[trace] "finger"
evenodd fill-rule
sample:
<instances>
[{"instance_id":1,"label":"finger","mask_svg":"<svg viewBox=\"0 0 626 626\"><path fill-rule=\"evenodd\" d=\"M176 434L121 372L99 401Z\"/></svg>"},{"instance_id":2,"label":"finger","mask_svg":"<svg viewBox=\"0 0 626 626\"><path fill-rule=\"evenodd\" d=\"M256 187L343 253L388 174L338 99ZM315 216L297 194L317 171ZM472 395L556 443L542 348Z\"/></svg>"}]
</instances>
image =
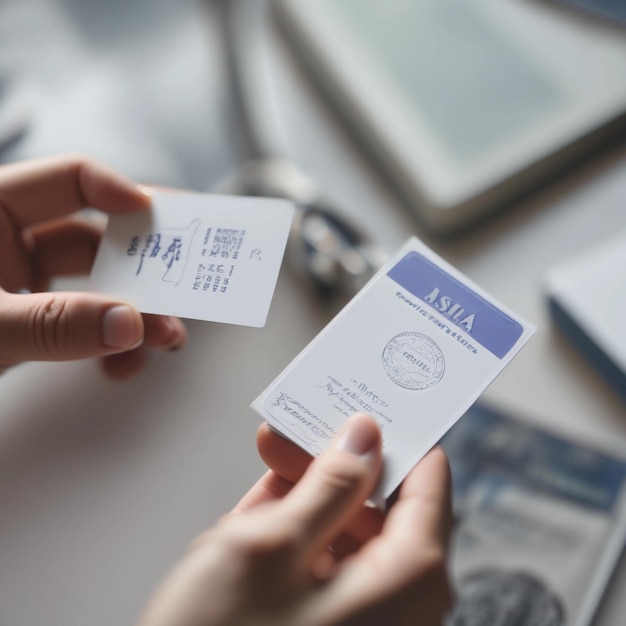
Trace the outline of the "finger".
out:
<instances>
[{"instance_id":1,"label":"finger","mask_svg":"<svg viewBox=\"0 0 626 626\"><path fill-rule=\"evenodd\" d=\"M438 546L443 549L447 549L453 519L451 504L451 476L447 457L441 448L437 446L430 451L407 476L401 488L398 500L389 513L384 530L387 535L402 537L411 537L415 549L425 546Z\"/></svg>"},{"instance_id":2,"label":"finger","mask_svg":"<svg viewBox=\"0 0 626 626\"><path fill-rule=\"evenodd\" d=\"M22 295L9 294L0 290L0 365L7 365L33 360L69 360L121 352L138 346L143 339L143 321L138 311L124 303L112 302L100 296L88 294L58 292Z\"/></svg>"},{"instance_id":3,"label":"finger","mask_svg":"<svg viewBox=\"0 0 626 626\"><path fill-rule=\"evenodd\" d=\"M279 476L270 470L263 475L239 502L232 511L234 513L242 513L261 504L282 498L290 492L294 484Z\"/></svg>"},{"instance_id":4,"label":"finger","mask_svg":"<svg viewBox=\"0 0 626 626\"><path fill-rule=\"evenodd\" d=\"M373 490L380 474L382 465L381 436L377 423L372 417L360 414L351 417L334 440L330 448L313 462L301 480L281 503L283 515L291 519L299 526L304 544L302 554L304 562L316 554L342 531L346 523L357 511Z\"/></svg>"},{"instance_id":5,"label":"finger","mask_svg":"<svg viewBox=\"0 0 626 626\"><path fill-rule=\"evenodd\" d=\"M327 588L319 607L330 612L357 606L363 607L362 619L372 619L371 623L378 623L384 619L395 624L439 624L451 604L451 592L447 576L446 559L451 520L450 472L446 457L440 448L435 448L419 462L404 482L398 500L389 513L382 533L344 563L332 586ZM353 623L361 623L358 617Z\"/></svg>"},{"instance_id":6,"label":"finger","mask_svg":"<svg viewBox=\"0 0 626 626\"><path fill-rule=\"evenodd\" d=\"M355 553L362 547L364 542L358 541L352 536L342 532L330 545L330 549L336 561L338 562Z\"/></svg>"},{"instance_id":7,"label":"finger","mask_svg":"<svg viewBox=\"0 0 626 626\"><path fill-rule=\"evenodd\" d=\"M143 348L147 348L165 350L177 350L185 346L187 341L187 331L182 321L178 318L171 316L166 316L150 314L142 314L144 329L144 339L142 345Z\"/></svg>"},{"instance_id":8,"label":"finger","mask_svg":"<svg viewBox=\"0 0 626 626\"><path fill-rule=\"evenodd\" d=\"M186 345L187 337L185 327L180 319L173 317L142 314L144 329L144 339L141 346L131 350L102 357L101 366L104 373L109 377L115 380L127 380L143 369L149 357L149 350L152 349L176 351Z\"/></svg>"},{"instance_id":9,"label":"finger","mask_svg":"<svg viewBox=\"0 0 626 626\"><path fill-rule=\"evenodd\" d=\"M62 219L30 230L29 234L31 243L31 257L35 273L39 282L45 285L52 277L86 274L90 271L98 249L102 233L102 227L85 220L73 219ZM32 290L39 289L36 284Z\"/></svg>"},{"instance_id":10,"label":"finger","mask_svg":"<svg viewBox=\"0 0 626 626\"><path fill-rule=\"evenodd\" d=\"M135 375L142 370L148 361L149 351L142 346L140 347L116 354L107 355L101 358L101 367L104 373L111 379L119 381L128 379Z\"/></svg>"},{"instance_id":11,"label":"finger","mask_svg":"<svg viewBox=\"0 0 626 626\"><path fill-rule=\"evenodd\" d=\"M26 226L65 215L86 207L91 207L110 213L138 210L150 206L150 197L130 180L95 161L79 155L65 155L25 161L4 166L0 170L0 209L4 209L19 226Z\"/></svg>"},{"instance_id":12,"label":"finger","mask_svg":"<svg viewBox=\"0 0 626 626\"><path fill-rule=\"evenodd\" d=\"M83 220L75 219L65 219L33 230L34 255L38 269L38 273L43 286L54 276L86 273L90 270L98 248L101 234L101 227ZM187 335L185 327L181 320L175 317L143 314L144 336L143 346L148 348L163 349L177 349L186 345Z\"/></svg>"},{"instance_id":13,"label":"finger","mask_svg":"<svg viewBox=\"0 0 626 626\"><path fill-rule=\"evenodd\" d=\"M266 465L279 475L294 483L298 482L314 458L301 448L272 429L267 423L263 423L257 431L256 443L259 454Z\"/></svg>"},{"instance_id":14,"label":"finger","mask_svg":"<svg viewBox=\"0 0 626 626\"><path fill-rule=\"evenodd\" d=\"M279 434L266 423L262 423L257 432L257 447L261 457L271 470L291 483L295 484L299 481L313 460L312 456L295 444ZM343 537L338 541L342 543L333 546L342 557L351 552L380 532L384 519L383 513L379 509L364 505L349 521Z\"/></svg>"}]
</instances>

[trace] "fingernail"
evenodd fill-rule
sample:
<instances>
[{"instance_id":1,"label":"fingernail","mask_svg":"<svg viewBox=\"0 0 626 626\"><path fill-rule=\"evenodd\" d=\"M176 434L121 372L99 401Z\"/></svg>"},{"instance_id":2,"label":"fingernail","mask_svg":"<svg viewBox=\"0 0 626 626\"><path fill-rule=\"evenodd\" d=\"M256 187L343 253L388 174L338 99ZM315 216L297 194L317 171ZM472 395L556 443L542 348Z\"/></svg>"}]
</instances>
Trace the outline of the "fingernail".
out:
<instances>
[{"instance_id":1,"label":"fingernail","mask_svg":"<svg viewBox=\"0 0 626 626\"><path fill-rule=\"evenodd\" d=\"M171 344L168 348L168 350L174 352L179 350L185 346L186 340L186 335L179 319L170 316L166 321Z\"/></svg>"},{"instance_id":2,"label":"fingernail","mask_svg":"<svg viewBox=\"0 0 626 626\"><path fill-rule=\"evenodd\" d=\"M139 184L136 187L139 192L151 199L153 194L153 190L151 187L144 185Z\"/></svg>"},{"instance_id":3,"label":"fingernail","mask_svg":"<svg viewBox=\"0 0 626 626\"><path fill-rule=\"evenodd\" d=\"M337 450L358 456L363 456L367 455L374 450L380 439L380 432L374 419L367 415L363 414L358 414L350 418L339 437L335 446Z\"/></svg>"},{"instance_id":4,"label":"fingernail","mask_svg":"<svg viewBox=\"0 0 626 626\"><path fill-rule=\"evenodd\" d=\"M141 344L142 338L137 339L137 334L134 314L130 307L123 305L119 305L108 309L104 314L102 320L102 341L107 347L124 350L129 350L134 348Z\"/></svg>"}]
</instances>

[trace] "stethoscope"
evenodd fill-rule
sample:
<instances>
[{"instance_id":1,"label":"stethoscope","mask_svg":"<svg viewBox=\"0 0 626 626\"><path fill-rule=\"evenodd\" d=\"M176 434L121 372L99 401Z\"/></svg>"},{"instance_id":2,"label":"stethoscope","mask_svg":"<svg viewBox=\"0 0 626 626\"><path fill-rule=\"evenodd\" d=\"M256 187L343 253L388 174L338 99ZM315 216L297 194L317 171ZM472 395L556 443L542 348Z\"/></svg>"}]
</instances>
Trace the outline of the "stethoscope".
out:
<instances>
[{"instance_id":1,"label":"stethoscope","mask_svg":"<svg viewBox=\"0 0 626 626\"><path fill-rule=\"evenodd\" d=\"M346 217L344 212L322 193L316 183L277 147L276 111L270 102L267 85L262 83L265 68L260 66L264 56L260 52L264 12L258 10L261 4L247 0L226 0L218 3L224 27L224 44L231 99L247 160L241 168L213 189L221 193L282 198L292 201L297 209L289 239L289 256L296 269L303 273L322 297L349 296L358 291L386 260L384 252L364 230Z\"/></svg>"}]
</instances>

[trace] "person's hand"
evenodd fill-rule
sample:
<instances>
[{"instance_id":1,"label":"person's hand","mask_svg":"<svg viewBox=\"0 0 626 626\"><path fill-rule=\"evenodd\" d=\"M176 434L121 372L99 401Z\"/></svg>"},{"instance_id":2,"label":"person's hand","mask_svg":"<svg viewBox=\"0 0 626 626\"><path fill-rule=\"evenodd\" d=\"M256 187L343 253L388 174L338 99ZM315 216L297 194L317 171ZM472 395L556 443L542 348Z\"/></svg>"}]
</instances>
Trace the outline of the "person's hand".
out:
<instances>
[{"instance_id":1,"label":"person's hand","mask_svg":"<svg viewBox=\"0 0 626 626\"><path fill-rule=\"evenodd\" d=\"M147 349L174 349L182 346L187 339L183 323L177 318L141 314L128 304L99 295L84 293L46 292L53 277L89 273L101 236L101 226L74 214L85 206L112 213L146 210L151 198L132 182L91 160L77 156L62 156L27 161L0 167L0 372L17 363L33 360L67 360L102 356L105 371L114 378L128 377L144 364Z\"/></svg>"},{"instance_id":2,"label":"person's hand","mask_svg":"<svg viewBox=\"0 0 626 626\"><path fill-rule=\"evenodd\" d=\"M360 414L350 419L326 452L312 462L296 486L271 470L255 485L234 510L215 527L199 537L153 599L139 626L346 626L390 624L397 626L432 626L440 624L452 603L445 562L451 521L450 478L447 460L441 449L435 448L418 464L403 483L397 500L386 517L363 504L377 482L382 462L380 431L372 418ZM354 522L369 510L370 520L360 524Z\"/></svg>"}]
</instances>

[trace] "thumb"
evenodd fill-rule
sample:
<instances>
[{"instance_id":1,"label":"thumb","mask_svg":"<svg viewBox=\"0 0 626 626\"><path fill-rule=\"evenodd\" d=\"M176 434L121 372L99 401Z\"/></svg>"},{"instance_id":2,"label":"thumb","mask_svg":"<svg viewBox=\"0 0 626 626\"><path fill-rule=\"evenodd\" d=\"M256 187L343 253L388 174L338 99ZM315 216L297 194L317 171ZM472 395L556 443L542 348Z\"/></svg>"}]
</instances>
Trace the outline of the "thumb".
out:
<instances>
[{"instance_id":1,"label":"thumb","mask_svg":"<svg viewBox=\"0 0 626 626\"><path fill-rule=\"evenodd\" d=\"M350 418L335 438L329 449L312 462L301 480L282 501L283 513L298 520L306 546L304 552L306 560L318 554L321 549L336 538L373 490L379 478L382 466L382 454L381 433L375 420L368 415L358 414Z\"/></svg>"},{"instance_id":2,"label":"thumb","mask_svg":"<svg viewBox=\"0 0 626 626\"><path fill-rule=\"evenodd\" d=\"M102 297L84 293L49 292L33 294L11 294L0 290L0 366L8 366L30 360L41 361L68 360L99 356L121 352L137 347L143 340L143 323L140 312L125 303L111 302Z\"/></svg>"}]
</instances>

